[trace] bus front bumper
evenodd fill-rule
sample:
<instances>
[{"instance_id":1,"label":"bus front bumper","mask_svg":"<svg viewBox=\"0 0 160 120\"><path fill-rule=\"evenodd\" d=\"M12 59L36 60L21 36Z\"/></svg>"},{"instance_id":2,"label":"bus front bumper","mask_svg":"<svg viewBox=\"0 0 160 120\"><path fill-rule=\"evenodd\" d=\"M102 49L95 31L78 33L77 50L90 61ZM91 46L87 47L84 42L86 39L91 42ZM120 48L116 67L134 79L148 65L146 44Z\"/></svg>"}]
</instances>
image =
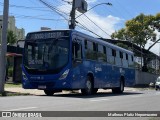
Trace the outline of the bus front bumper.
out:
<instances>
[{"instance_id":1,"label":"bus front bumper","mask_svg":"<svg viewBox=\"0 0 160 120\"><path fill-rule=\"evenodd\" d=\"M24 89L34 89L47 90L45 89L49 90L53 90L54 88L54 90L58 89L56 90L61 89L71 89L71 87L70 83L65 81L66 80L61 80L47 81L48 80L44 81L40 81L38 82L32 81L26 80L28 81L24 80L23 79L23 84L22 85Z\"/></svg>"}]
</instances>

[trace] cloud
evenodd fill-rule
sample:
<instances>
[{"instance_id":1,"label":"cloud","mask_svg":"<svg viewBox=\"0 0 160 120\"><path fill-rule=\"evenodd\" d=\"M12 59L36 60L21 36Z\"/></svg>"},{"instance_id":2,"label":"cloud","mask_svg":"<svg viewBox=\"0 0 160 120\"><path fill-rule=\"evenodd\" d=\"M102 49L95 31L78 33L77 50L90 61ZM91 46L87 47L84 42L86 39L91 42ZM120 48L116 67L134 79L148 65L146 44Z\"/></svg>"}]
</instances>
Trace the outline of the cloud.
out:
<instances>
[{"instance_id":1,"label":"cloud","mask_svg":"<svg viewBox=\"0 0 160 120\"><path fill-rule=\"evenodd\" d=\"M159 42L153 46L150 50L152 52L158 55L160 55L160 43ZM153 44L153 42L149 40L145 46L146 50L147 49ZM159 39L160 33L158 33L157 31L155 32L157 35L157 41Z\"/></svg>"},{"instance_id":2,"label":"cloud","mask_svg":"<svg viewBox=\"0 0 160 120\"><path fill-rule=\"evenodd\" d=\"M79 23L83 24L86 27L97 34L104 38L110 38L110 36L108 35L110 35L116 30L116 26L121 22L123 21L123 20L117 17L115 17L111 15L105 16L101 16L93 12L90 12L85 14L89 17L88 18L84 16L81 16L81 17L77 19ZM90 18L91 20L91 21L89 20ZM92 21L94 22L91 22Z\"/></svg>"},{"instance_id":3,"label":"cloud","mask_svg":"<svg viewBox=\"0 0 160 120\"><path fill-rule=\"evenodd\" d=\"M94 3L98 1L96 0L86 0L88 4L89 3Z\"/></svg>"},{"instance_id":4,"label":"cloud","mask_svg":"<svg viewBox=\"0 0 160 120\"><path fill-rule=\"evenodd\" d=\"M83 15L76 19L77 22L78 20L78 23L81 23L77 25L83 24L86 28L87 28L100 36L104 38L110 38L109 34L110 36L115 30L118 30L116 29L120 27L118 25L123 22L124 22L124 20L120 18L110 15L106 16L101 16L93 10L92 11L88 11L90 12L85 13L86 15L87 16ZM65 6L60 6L59 9L63 11L68 12L66 8L71 9L71 6L67 5L63 5ZM89 0L86 2L96 2L96 0ZM77 16L81 14L82 13L76 12L76 14ZM85 31L81 29L77 29L79 30L84 32ZM109 35L107 35L108 33ZM94 22L91 22L92 21ZM97 27L98 26L100 27Z\"/></svg>"}]
</instances>

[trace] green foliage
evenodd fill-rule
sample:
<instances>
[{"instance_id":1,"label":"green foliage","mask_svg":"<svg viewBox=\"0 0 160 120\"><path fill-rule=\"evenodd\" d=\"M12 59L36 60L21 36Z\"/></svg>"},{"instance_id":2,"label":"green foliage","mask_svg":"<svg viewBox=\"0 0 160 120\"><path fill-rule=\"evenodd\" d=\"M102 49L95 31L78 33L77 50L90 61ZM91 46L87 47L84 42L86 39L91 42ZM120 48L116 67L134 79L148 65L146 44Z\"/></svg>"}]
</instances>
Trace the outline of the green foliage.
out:
<instances>
[{"instance_id":1,"label":"green foliage","mask_svg":"<svg viewBox=\"0 0 160 120\"><path fill-rule=\"evenodd\" d=\"M139 46L144 48L148 40L152 39L157 35L154 33L154 29L151 28L151 26L154 22L156 20L160 20L160 13L156 15L157 16L147 15L141 14L134 18L126 22L125 26L126 27L119 30L119 31L114 33L111 35L113 39L119 39L124 40L131 41L135 44Z\"/></svg>"},{"instance_id":2,"label":"green foliage","mask_svg":"<svg viewBox=\"0 0 160 120\"><path fill-rule=\"evenodd\" d=\"M17 38L17 36L12 32L14 31L8 30L7 37L7 43L10 43L8 44L13 45L15 42L16 44Z\"/></svg>"},{"instance_id":3,"label":"green foliage","mask_svg":"<svg viewBox=\"0 0 160 120\"><path fill-rule=\"evenodd\" d=\"M123 48L128 49L130 48L126 45L122 43L117 43L116 45Z\"/></svg>"},{"instance_id":4,"label":"green foliage","mask_svg":"<svg viewBox=\"0 0 160 120\"><path fill-rule=\"evenodd\" d=\"M122 40L126 40L130 41L131 40L129 35L128 34L128 33L125 28L123 28L119 30L112 34L111 37L113 39L118 38L116 39Z\"/></svg>"},{"instance_id":5,"label":"green foliage","mask_svg":"<svg viewBox=\"0 0 160 120\"><path fill-rule=\"evenodd\" d=\"M8 70L8 76L11 77L13 76L13 67L10 67Z\"/></svg>"}]
</instances>

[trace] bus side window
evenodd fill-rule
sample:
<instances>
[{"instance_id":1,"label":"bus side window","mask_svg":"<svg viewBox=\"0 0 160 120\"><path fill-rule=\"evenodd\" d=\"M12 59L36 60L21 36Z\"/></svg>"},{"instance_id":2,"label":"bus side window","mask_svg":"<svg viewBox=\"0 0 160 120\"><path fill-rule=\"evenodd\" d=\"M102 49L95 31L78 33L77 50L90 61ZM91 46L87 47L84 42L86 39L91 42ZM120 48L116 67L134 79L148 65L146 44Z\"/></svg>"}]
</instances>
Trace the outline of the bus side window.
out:
<instances>
[{"instance_id":1,"label":"bus side window","mask_svg":"<svg viewBox=\"0 0 160 120\"><path fill-rule=\"evenodd\" d=\"M114 64L114 56L112 56L112 49L108 47L107 50L107 62L111 64Z\"/></svg>"},{"instance_id":2,"label":"bus side window","mask_svg":"<svg viewBox=\"0 0 160 120\"><path fill-rule=\"evenodd\" d=\"M116 50L115 63L117 66L122 66L122 61L121 58L122 60L121 56L122 58L121 54L123 54L118 50Z\"/></svg>"},{"instance_id":3,"label":"bus side window","mask_svg":"<svg viewBox=\"0 0 160 120\"><path fill-rule=\"evenodd\" d=\"M131 55L129 55L128 58L129 67L134 67L133 56Z\"/></svg>"},{"instance_id":4,"label":"bus side window","mask_svg":"<svg viewBox=\"0 0 160 120\"><path fill-rule=\"evenodd\" d=\"M85 44L84 42L85 46L85 58L91 60L97 60L97 44L93 42L85 40Z\"/></svg>"},{"instance_id":5,"label":"bus side window","mask_svg":"<svg viewBox=\"0 0 160 120\"><path fill-rule=\"evenodd\" d=\"M102 62L106 62L107 61L106 58L107 60L106 55L106 47L101 45L98 45L98 52L97 57L98 55L98 61Z\"/></svg>"},{"instance_id":6,"label":"bus side window","mask_svg":"<svg viewBox=\"0 0 160 120\"><path fill-rule=\"evenodd\" d=\"M75 59L73 60L77 59L81 60L82 58L82 50L81 43L73 42L72 45L72 59Z\"/></svg>"},{"instance_id":7,"label":"bus side window","mask_svg":"<svg viewBox=\"0 0 160 120\"><path fill-rule=\"evenodd\" d=\"M127 57L128 59L127 55L128 57L127 53L123 53L122 66L124 67L128 67L128 60Z\"/></svg>"},{"instance_id":8,"label":"bus side window","mask_svg":"<svg viewBox=\"0 0 160 120\"><path fill-rule=\"evenodd\" d=\"M120 55L121 66L123 66L123 52L120 51L119 55Z\"/></svg>"}]
</instances>

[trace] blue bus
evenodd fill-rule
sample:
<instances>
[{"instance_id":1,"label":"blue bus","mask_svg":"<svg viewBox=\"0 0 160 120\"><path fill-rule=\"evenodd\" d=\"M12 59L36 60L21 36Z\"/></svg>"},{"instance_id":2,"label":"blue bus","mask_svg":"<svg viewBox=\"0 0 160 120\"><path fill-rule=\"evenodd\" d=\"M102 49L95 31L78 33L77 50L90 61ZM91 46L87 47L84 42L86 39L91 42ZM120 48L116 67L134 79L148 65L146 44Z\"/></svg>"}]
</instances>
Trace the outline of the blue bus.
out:
<instances>
[{"instance_id":1,"label":"blue bus","mask_svg":"<svg viewBox=\"0 0 160 120\"><path fill-rule=\"evenodd\" d=\"M22 72L23 76L22 81L24 89L35 89L44 90L45 94L50 96L56 92L60 92L63 90L81 90L81 93L88 95L96 93L100 89L112 89L112 93L123 93L125 86L133 86L135 79L134 58L134 54L130 51L117 46L99 39L95 38L75 30L52 30L50 31L44 31L34 32L28 33L25 40L25 44L23 57Z\"/></svg>"}]
</instances>

